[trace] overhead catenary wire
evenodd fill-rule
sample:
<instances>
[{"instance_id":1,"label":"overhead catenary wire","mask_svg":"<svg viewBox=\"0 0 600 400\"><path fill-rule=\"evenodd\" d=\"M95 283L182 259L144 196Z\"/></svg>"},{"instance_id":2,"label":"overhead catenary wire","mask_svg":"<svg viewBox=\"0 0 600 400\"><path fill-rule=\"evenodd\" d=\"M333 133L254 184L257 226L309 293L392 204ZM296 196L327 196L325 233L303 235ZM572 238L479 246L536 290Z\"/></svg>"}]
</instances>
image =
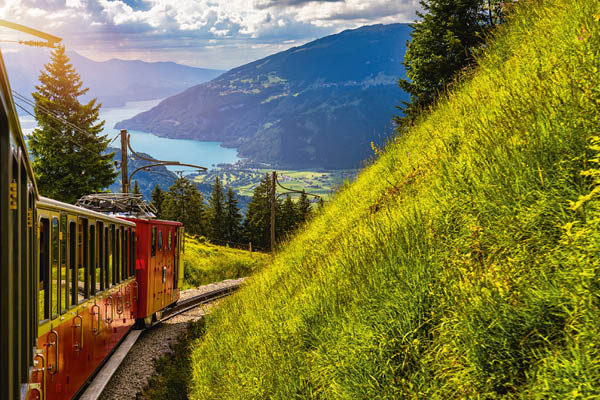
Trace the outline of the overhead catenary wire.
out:
<instances>
[{"instance_id":1,"label":"overhead catenary wire","mask_svg":"<svg viewBox=\"0 0 600 400\"><path fill-rule=\"evenodd\" d=\"M30 106L35 108L36 106L42 112L51 117L55 119L76 131L82 134L91 138L96 138L93 134L75 125L69 121L65 119L56 113L40 105L33 102L26 97L22 95L14 90L12 90L13 94L21 101L25 102Z\"/></svg>"},{"instance_id":2,"label":"overhead catenary wire","mask_svg":"<svg viewBox=\"0 0 600 400\"><path fill-rule=\"evenodd\" d=\"M50 129L64 137L70 142L80 149L86 151L95 156L98 156L98 152L87 148L66 135L62 132L50 126ZM35 118L35 115L28 110L20 104L19 103L15 101L15 105L31 116Z\"/></svg>"},{"instance_id":3,"label":"overhead catenary wire","mask_svg":"<svg viewBox=\"0 0 600 400\"><path fill-rule=\"evenodd\" d=\"M109 147L120 135L120 133L117 133L113 138L108 144Z\"/></svg>"}]
</instances>

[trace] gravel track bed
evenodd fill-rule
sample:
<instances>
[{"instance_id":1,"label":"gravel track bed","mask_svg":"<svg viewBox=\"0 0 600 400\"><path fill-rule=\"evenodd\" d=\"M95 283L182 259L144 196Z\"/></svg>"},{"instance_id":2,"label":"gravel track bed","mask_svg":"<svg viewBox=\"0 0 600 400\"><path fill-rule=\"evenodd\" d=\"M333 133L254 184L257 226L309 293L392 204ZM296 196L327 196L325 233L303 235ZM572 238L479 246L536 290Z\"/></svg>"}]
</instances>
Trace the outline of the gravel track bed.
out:
<instances>
[{"instance_id":1,"label":"gravel track bed","mask_svg":"<svg viewBox=\"0 0 600 400\"><path fill-rule=\"evenodd\" d=\"M217 302L199 306L178 315L142 333L107 385L100 399L105 400L115 400L136 399L146 386L150 378L155 373L154 361L166 354L172 352L171 345L182 332L187 329L188 323L202 318ZM214 290L243 283L246 278L228 280L199 287L199 288L182 291L180 295L181 300Z\"/></svg>"}]
</instances>

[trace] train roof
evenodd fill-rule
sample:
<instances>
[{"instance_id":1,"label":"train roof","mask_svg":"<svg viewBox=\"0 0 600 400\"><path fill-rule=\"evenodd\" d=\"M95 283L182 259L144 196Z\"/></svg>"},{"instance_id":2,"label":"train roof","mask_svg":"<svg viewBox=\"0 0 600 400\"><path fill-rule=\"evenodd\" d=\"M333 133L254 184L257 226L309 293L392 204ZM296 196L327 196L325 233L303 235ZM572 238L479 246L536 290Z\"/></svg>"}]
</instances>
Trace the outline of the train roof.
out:
<instances>
[{"instance_id":1,"label":"train roof","mask_svg":"<svg viewBox=\"0 0 600 400\"><path fill-rule=\"evenodd\" d=\"M165 225L182 226L183 226L183 223L176 221L167 220L155 219L142 219L123 216L122 218L136 223L143 224Z\"/></svg>"},{"instance_id":2,"label":"train roof","mask_svg":"<svg viewBox=\"0 0 600 400\"><path fill-rule=\"evenodd\" d=\"M26 165L27 171L33 185L35 196L38 197L38 192L30 160L28 154L26 144L16 110L8 77L2 54L0 53L0 97L1 107L6 114L9 130L9 139L11 143L21 149L23 159Z\"/></svg>"},{"instance_id":3,"label":"train roof","mask_svg":"<svg viewBox=\"0 0 600 400\"><path fill-rule=\"evenodd\" d=\"M40 196L38 203L37 202L38 207L44 208L48 208L75 213L78 215L83 215L92 218L107 220L117 223L135 227L136 225L134 222L124 219L90 210L80 207L48 198Z\"/></svg>"}]
</instances>

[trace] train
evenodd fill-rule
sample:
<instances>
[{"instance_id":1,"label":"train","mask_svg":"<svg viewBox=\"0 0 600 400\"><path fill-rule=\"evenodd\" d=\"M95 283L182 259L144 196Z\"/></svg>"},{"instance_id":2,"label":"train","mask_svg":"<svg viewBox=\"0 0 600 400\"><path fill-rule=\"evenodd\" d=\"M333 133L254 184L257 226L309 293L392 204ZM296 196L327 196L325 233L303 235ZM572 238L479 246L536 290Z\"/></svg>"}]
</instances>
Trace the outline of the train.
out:
<instances>
[{"instance_id":1,"label":"train","mask_svg":"<svg viewBox=\"0 0 600 400\"><path fill-rule=\"evenodd\" d=\"M134 326L149 326L161 318L162 311L178 301L183 280L184 228L182 223L143 217L110 215L40 196L15 108L4 63L0 53L0 347L0 400L62 400L76 397L88 381Z\"/></svg>"}]
</instances>

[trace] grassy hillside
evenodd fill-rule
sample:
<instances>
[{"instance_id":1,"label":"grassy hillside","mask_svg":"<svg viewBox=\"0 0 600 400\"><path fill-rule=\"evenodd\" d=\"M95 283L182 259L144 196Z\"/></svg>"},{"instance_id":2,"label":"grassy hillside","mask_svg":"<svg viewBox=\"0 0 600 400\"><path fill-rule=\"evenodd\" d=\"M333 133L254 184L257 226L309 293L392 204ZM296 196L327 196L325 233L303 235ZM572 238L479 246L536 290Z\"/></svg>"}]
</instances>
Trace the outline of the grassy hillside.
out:
<instances>
[{"instance_id":1,"label":"grassy hillside","mask_svg":"<svg viewBox=\"0 0 600 400\"><path fill-rule=\"evenodd\" d=\"M481 59L479 69L410 131L389 145L376 163L369 167L279 253L273 263L249 279L246 286L207 319L207 332L193 350L194 370L191 399L313 399L600 398L600 202L596 193L600 191L600 145L592 143L600 128L600 3L592 0L523 0Z\"/></svg>"},{"instance_id":2,"label":"grassy hillside","mask_svg":"<svg viewBox=\"0 0 600 400\"><path fill-rule=\"evenodd\" d=\"M184 285L183 289L194 287L227 279L234 279L248 276L260 270L267 264L270 259L270 255L264 253L256 252L251 253L248 251L211 244L207 241L189 236L186 236L184 263Z\"/></svg>"}]
</instances>

